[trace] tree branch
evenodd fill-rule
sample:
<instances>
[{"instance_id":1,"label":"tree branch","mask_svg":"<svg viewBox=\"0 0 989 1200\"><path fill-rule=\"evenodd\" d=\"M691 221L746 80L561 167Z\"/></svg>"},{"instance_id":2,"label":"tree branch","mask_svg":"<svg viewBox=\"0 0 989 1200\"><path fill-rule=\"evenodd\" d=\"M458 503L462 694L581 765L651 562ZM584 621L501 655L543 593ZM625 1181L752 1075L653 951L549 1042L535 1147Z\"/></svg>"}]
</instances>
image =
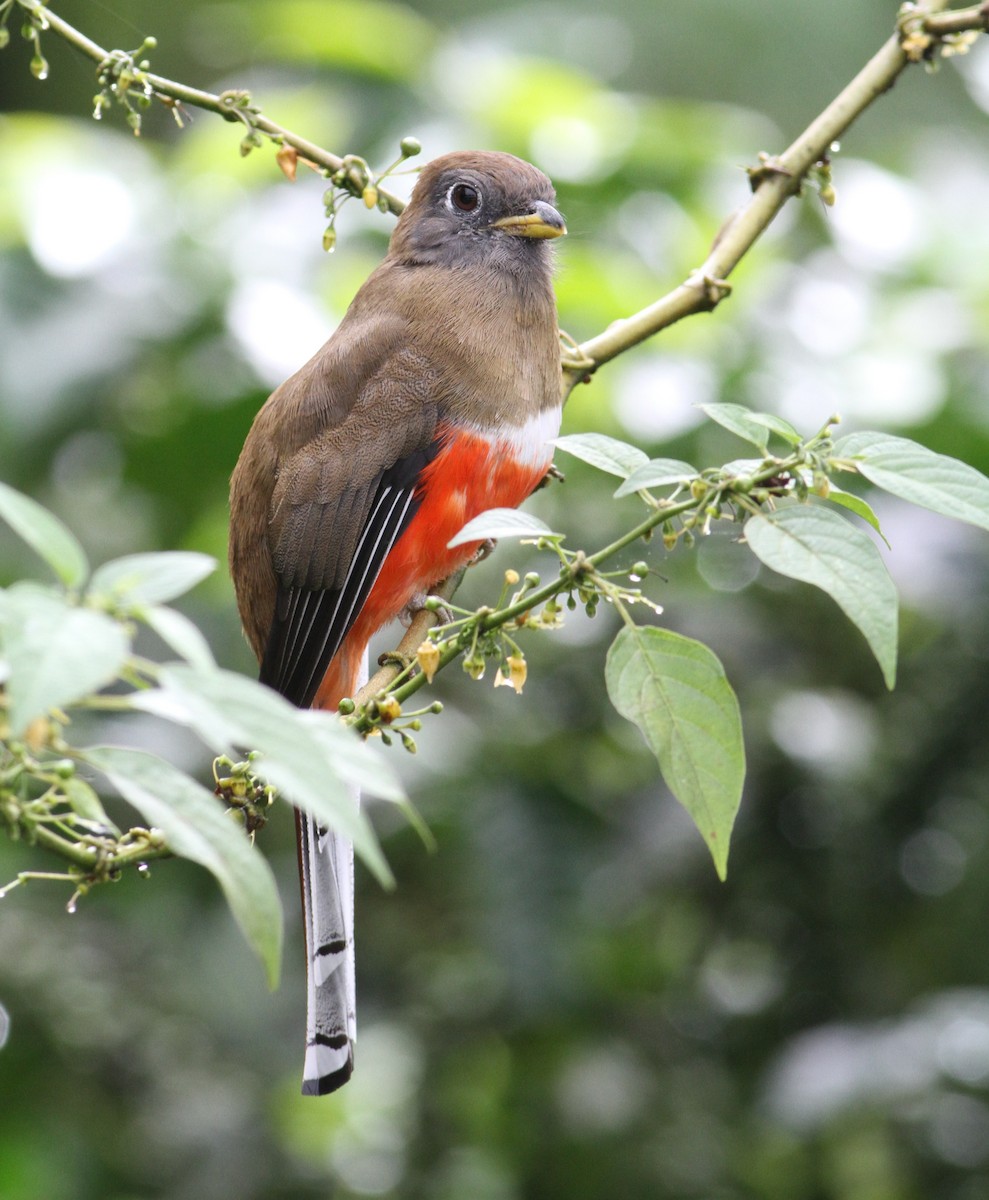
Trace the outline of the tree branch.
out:
<instances>
[{"instance_id":1,"label":"tree branch","mask_svg":"<svg viewBox=\"0 0 989 1200\"><path fill-rule=\"evenodd\" d=\"M966 31L989 30L989 3L943 14L947 0L929 0L926 6L906 4L899 17L897 31L825 110L776 158L763 157L760 166L748 170L754 196L723 225L705 262L674 290L632 316L614 322L608 329L564 354L564 396L606 362L688 315L713 309L731 290L725 281L791 196L798 194L808 173L815 165L825 162L830 146L842 136L860 114L893 85L901 72L913 62L930 60L940 38Z\"/></svg>"},{"instance_id":2,"label":"tree branch","mask_svg":"<svg viewBox=\"0 0 989 1200\"><path fill-rule=\"evenodd\" d=\"M970 8L940 13L933 13L924 20L924 29L932 35L939 38L947 35L978 30L989 33L989 0Z\"/></svg>"},{"instance_id":3,"label":"tree branch","mask_svg":"<svg viewBox=\"0 0 989 1200\"><path fill-rule=\"evenodd\" d=\"M731 291L727 278L792 195L799 193L810 171L826 164L829 148L912 62L931 61L944 42L970 32L989 31L989 0L968 8L945 12L948 0L929 0L922 4L904 3L897 18L897 31L836 98L779 157L760 156L760 165L748 170L753 192L751 199L724 223L706 260L676 288L637 313L617 321L600 334L564 350L562 384L564 399L576 384L587 380L599 367L686 316L714 309ZM370 182L362 160L354 156L340 157L272 121L241 91L228 91L217 95L170 80L134 64L132 55L103 49L37 0L12 0L28 13L38 29L46 26L96 63L100 75L111 66L111 75L123 67L146 94L211 111L291 147L357 196ZM559 577L528 595L516 605L484 618L482 630L492 629L567 589L577 580L572 568L564 568ZM438 617L426 609L415 616L396 653L410 660ZM676 512L654 515L615 544L584 561L594 567ZM354 699L361 705L393 685L402 668L389 663L376 674ZM377 188L383 206L396 215L405 207L398 197ZM393 692L401 699L415 691L423 681L418 676ZM441 665L455 658L460 651L448 644ZM439 591L446 598L451 597L456 583L448 580Z\"/></svg>"},{"instance_id":4,"label":"tree branch","mask_svg":"<svg viewBox=\"0 0 989 1200\"><path fill-rule=\"evenodd\" d=\"M810 170L826 162L829 148L876 99L890 88L908 64L932 60L944 41L968 32L989 31L989 1L963 9L945 12L948 0L903 4L897 19L897 31L849 84L779 157L761 156L760 166L749 169L753 198L725 222L707 259L672 291L630 317L617 320L602 333L564 350L562 388L565 399L575 385L588 379L602 365L688 315L713 310L731 291L727 278L791 196L799 193ZM218 95L196 89L134 66L129 55L105 50L37 0L15 0L37 21L43 19L49 28L103 68L109 61L129 61L134 79L160 98L212 111L229 121L238 121L295 150L354 195L360 195L370 180L357 156L340 157L271 120L241 91L228 91ZM400 199L383 189L375 189L383 206L397 216L405 206Z\"/></svg>"},{"instance_id":5,"label":"tree branch","mask_svg":"<svg viewBox=\"0 0 989 1200\"><path fill-rule=\"evenodd\" d=\"M351 157L342 158L273 121L251 103L248 92L232 90L216 94L191 87L135 66L132 73L137 82L148 87L156 96L216 113L228 121L241 122L277 141L293 147L302 157L318 166L329 176L345 171L341 185L359 197L369 180ZM17 0L23 7L43 18L51 30L101 67L121 52L109 52L94 42L50 9L25 0ZM379 186L377 196L393 214L398 215L404 209L404 201Z\"/></svg>"}]
</instances>

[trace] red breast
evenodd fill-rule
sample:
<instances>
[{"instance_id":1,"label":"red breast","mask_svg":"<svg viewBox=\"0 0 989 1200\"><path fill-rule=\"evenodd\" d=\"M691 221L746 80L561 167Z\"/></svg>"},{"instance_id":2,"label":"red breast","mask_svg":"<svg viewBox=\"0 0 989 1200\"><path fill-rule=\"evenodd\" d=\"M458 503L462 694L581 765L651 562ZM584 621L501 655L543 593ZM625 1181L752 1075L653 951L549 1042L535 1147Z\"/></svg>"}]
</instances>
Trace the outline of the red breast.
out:
<instances>
[{"instance_id":1,"label":"red breast","mask_svg":"<svg viewBox=\"0 0 989 1200\"><path fill-rule=\"evenodd\" d=\"M421 502L415 517L388 556L373 589L337 657L324 678L314 702L316 707L334 709L342 698L353 693L364 646L379 629L407 606L411 599L459 569L474 556L481 542L462 544L450 549L447 544L469 520L491 508L515 508L540 484L552 460L551 440L559 430L560 410L547 409L519 428L489 432L452 427L445 431L443 447L424 471L419 490Z\"/></svg>"}]
</instances>

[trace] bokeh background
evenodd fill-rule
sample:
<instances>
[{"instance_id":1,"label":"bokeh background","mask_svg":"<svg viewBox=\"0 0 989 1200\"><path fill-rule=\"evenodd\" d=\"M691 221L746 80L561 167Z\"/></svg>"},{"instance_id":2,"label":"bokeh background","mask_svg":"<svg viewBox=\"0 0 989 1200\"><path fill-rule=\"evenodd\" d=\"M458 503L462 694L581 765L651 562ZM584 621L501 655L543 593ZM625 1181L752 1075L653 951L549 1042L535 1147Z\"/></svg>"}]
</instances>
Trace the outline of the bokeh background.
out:
<instances>
[{"instance_id":1,"label":"bokeh background","mask_svg":"<svg viewBox=\"0 0 989 1200\"><path fill-rule=\"evenodd\" d=\"M358 874L359 1044L355 1080L332 1099L300 1098L304 990L290 814L282 812L262 835L290 914L284 985L271 995L206 873L178 862L97 892L70 918L59 885L31 883L0 905L0 1196L7 1200L365 1197L465 1200L637 1199L976 1200L989 1195L989 797L987 535L889 501L878 502L903 603L900 686L888 696L862 639L821 594L767 575L726 532L670 556L648 549L665 622L714 646L740 695L751 767L727 884L718 883L700 839L670 799L638 734L608 708L601 673L614 622L572 615L561 634L529 637L525 696L449 671L434 686L447 711L423 733L417 758L393 751L439 845L431 856L390 811L374 814L400 886L390 895ZM32 79L17 22L0 60L0 477L45 502L74 528L96 561L136 549L195 548L225 559L226 483L252 416L270 390L320 345L384 250L392 218L347 205L333 256L321 252L323 181L306 171L290 186L266 149L241 159L236 128L196 111L183 130L155 107L137 141L116 112L92 122L93 66L48 36L49 80ZM559 252L562 325L580 339L669 289L702 259L721 222L747 195L743 165L785 146L887 37L897 6L889 0L833 0L828 6L697 0L509 4L363 0L65 1L55 8L102 45L132 47L155 33L154 69L211 90L248 86L271 116L332 149L387 164L403 134L421 137L425 159L457 147L504 148L535 160L554 177L571 233ZM930 76L914 68L853 129L834 158L838 206L794 201L737 272L732 299L612 364L569 402L567 431L599 430L707 466L748 452L692 406L718 398L779 412L809 434L837 411L847 428L889 428L989 471L989 41ZM612 481L559 456L568 482L537 495L531 507L591 550L635 517L635 501L611 502ZM185 603L226 666L252 671L223 567ZM491 600L505 567L551 569L506 544L464 584L468 601ZM2 581L41 569L10 537L2 539ZM48 863L0 837L0 876ZM159 751L193 762L194 747L162 728Z\"/></svg>"}]
</instances>

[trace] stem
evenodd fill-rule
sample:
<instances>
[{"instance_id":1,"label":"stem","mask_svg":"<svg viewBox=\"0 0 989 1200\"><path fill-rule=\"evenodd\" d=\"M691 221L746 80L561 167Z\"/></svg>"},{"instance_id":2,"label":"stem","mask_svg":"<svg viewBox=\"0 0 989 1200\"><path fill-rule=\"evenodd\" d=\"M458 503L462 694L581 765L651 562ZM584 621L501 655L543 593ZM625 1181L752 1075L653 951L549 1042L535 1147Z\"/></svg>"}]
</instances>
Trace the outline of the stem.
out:
<instances>
[{"instance_id":1,"label":"stem","mask_svg":"<svg viewBox=\"0 0 989 1200\"><path fill-rule=\"evenodd\" d=\"M924 22L924 27L927 32L939 37L944 35L981 29L989 33L989 2L964 9L930 15Z\"/></svg>"},{"instance_id":2,"label":"stem","mask_svg":"<svg viewBox=\"0 0 989 1200\"><path fill-rule=\"evenodd\" d=\"M136 831L135 845L121 848L121 839L108 839L105 847L87 845L84 841L57 832L46 823L27 818L18 813L8 814L7 819L24 831L32 842L68 862L84 875L90 875L98 871L102 874L117 871L139 862L171 856L172 852L165 846L156 846L150 839L141 835L147 831Z\"/></svg>"},{"instance_id":3,"label":"stem","mask_svg":"<svg viewBox=\"0 0 989 1200\"><path fill-rule=\"evenodd\" d=\"M710 491L701 498L690 497L676 504L658 507L636 526L593 554L585 556L579 553L571 557L555 578L529 592L515 603L497 611L490 611L477 615L473 650L480 635L503 626L575 586L580 576L604 563L663 523L696 508L721 502L729 495L743 495L737 478L712 484ZM389 693L402 704L427 683L425 675L419 672L393 690L390 686L398 676L398 668L386 669L373 678L354 698L358 708L377 696L384 687ZM778 476L794 471L806 461L806 447L782 459L772 459L744 480L748 488ZM443 649L434 676L462 654L464 649L454 640ZM362 716L352 723L357 732L367 733L373 724ZM427 622L415 645L419 644L432 624ZM408 634L401 645L409 640Z\"/></svg>"},{"instance_id":4,"label":"stem","mask_svg":"<svg viewBox=\"0 0 989 1200\"><path fill-rule=\"evenodd\" d=\"M711 310L730 292L724 282L790 197L799 193L806 173L825 158L832 143L839 139L861 113L892 85L910 61L901 44L900 32L891 37L837 97L778 158L769 159L750 173L754 190L752 198L723 226L706 261L674 290L632 316L617 321L605 331L577 346L577 353L563 357L563 393L565 399L574 386L590 377L598 367L690 314ZM989 29L989 8L986 4L948 14L939 14L948 0L929 0L925 10L920 9L915 20L933 35L972 29Z\"/></svg>"},{"instance_id":5,"label":"stem","mask_svg":"<svg viewBox=\"0 0 989 1200\"><path fill-rule=\"evenodd\" d=\"M140 79L146 82L156 94L217 114L229 120L239 120L243 117L221 96L177 82L151 72L140 72ZM301 155L331 175L340 170L345 164L343 159L275 122L259 111L250 113L249 121L252 127L295 148ZM102 64L111 54L47 7L38 10L43 14L51 30L97 64ZM402 200L379 186L378 193L393 214L397 215L405 208Z\"/></svg>"},{"instance_id":6,"label":"stem","mask_svg":"<svg viewBox=\"0 0 989 1200\"><path fill-rule=\"evenodd\" d=\"M725 281L791 196L798 194L808 170L824 160L832 143L843 135L859 115L892 86L899 74L915 59L902 48L905 29L939 38L967 31L989 31L989 2L944 13L948 0L931 0L900 12L897 33L889 39L840 94L778 158L765 159L761 167L752 169L753 197L724 224L706 261L676 288L639 312L617 321L599 335L565 349L562 365L562 392L565 399L575 385L589 378L599 367L668 326L694 313L713 310L731 291ZM291 146L331 176L345 166L345 160L282 126L255 109L248 115L228 102L231 93L216 95L149 72L139 73L156 94L215 113L228 120L247 120L252 127ZM109 57L109 53L47 7L36 9L20 0L26 11L41 11L53 31L99 65ZM400 199L382 188L377 189L390 211L397 216L405 206ZM355 180L350 188L356 195L361 190Z\"/></svg>"}]
</instances>

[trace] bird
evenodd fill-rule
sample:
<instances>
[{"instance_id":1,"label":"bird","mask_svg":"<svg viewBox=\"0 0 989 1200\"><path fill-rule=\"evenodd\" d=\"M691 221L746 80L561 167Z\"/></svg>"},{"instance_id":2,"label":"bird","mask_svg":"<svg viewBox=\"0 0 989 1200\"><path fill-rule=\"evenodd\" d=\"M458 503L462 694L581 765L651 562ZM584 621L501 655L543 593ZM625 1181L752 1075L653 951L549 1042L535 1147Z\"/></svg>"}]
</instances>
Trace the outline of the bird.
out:
<instances>
[{"instance_id":1,"label":"bird","mask_svg":"<svg viewBox=\"0 0 989 1200\"><path fill-rule=\"evenodd\" d=\"M422 603L429 590L471 561L481 543L447 546L469 520L490 508L517 507L544 480L561 420L560 345L553 277L553 241L567 232L549 177L528 162L501 151L457 151L425 164L393 231L385 258L362 285L335 331L313 357L274 391L257 413L231 478L229 560L242 625L260 666L259 679L297 706L334 710L366 680L368 640L382 627ZM307 958L307 1025L302 1094L322 1096L345 1084L353 1071L356 1030L353 941L353 850L349 841L296 810Z\"/></svg>"}]
</instances>

